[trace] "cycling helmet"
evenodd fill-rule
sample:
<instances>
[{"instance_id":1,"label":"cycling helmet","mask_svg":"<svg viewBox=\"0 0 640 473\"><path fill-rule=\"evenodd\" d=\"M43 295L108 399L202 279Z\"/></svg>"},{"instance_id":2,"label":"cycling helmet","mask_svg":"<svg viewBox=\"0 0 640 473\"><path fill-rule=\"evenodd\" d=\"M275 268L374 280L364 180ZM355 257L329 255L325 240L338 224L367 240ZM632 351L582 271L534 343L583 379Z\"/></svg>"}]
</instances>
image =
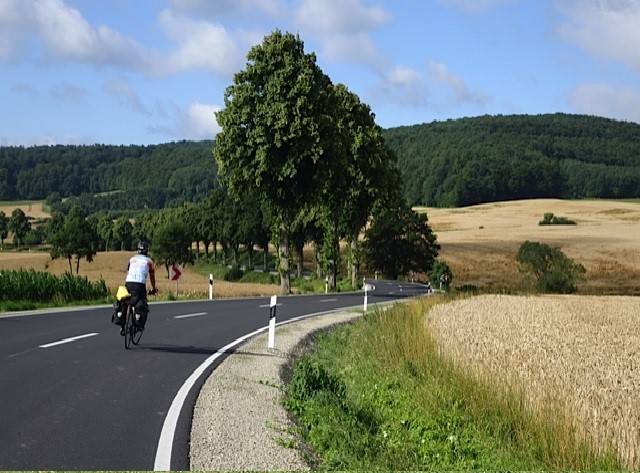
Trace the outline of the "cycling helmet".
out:
<instances>
[{"instance_id":1,"label":"cycling helmet","mask_svg":"<svg viewBox=\"0 0 640 473\"><path fill-rule=\"evenodd\" d=\"M149 246L148 243L141 241L138 245L138 253L146 256L148 254L148 250Z\"/></svg>"}]
</instances>

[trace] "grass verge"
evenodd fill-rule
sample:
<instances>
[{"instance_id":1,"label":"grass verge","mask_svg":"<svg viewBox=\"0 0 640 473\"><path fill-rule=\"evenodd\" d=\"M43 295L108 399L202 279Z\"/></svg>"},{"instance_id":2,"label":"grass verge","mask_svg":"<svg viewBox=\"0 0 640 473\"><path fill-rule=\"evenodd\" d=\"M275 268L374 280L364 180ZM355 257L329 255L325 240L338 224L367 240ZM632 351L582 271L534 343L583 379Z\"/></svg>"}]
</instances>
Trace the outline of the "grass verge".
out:
<instances>
[{"instance_id":1,"label":"grass verge","mask_svg":"<svg viewBox=\"0 0 640 473\"><path fill-rule=\"evenodd\" d=\"M284 405L297 421L299 435L303 443L311 446L310 465L321 470L602 470L620 469L612 455L598 456L578 440L561 412L549 412L541 416L527 411L522 392L512 386L499 387L489 380L477 380L458 369L443 355L430 337L424 316L430 305L444 299L432 297L408 304L398 304L387 310L374 310L354 324L317 337L316 351L295 361L290 381L287 385Z\"/></svg>"}]
</instances>

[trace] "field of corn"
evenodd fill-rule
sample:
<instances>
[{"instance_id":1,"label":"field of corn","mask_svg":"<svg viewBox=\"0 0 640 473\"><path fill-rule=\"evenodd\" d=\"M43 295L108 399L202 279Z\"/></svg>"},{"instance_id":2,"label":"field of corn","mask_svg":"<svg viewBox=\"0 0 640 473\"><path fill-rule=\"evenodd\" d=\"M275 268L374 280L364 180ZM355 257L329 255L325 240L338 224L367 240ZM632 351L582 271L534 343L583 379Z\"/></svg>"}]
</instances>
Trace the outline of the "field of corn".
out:
<instances>
[{"instance_id":1,"label":"field of corn","mask_svg":"<svg viewBox=\"0 0 640 473\"><path fill-rule=\"evenodd\" d=\"M601 452L614 450L622 465L638 471L640 464L640 299L632 297L548 296L531 296L483 295L435 306L428 313L428 325L443 353L478 379L490 377L505 386L518 386L524 390L527 404L542 416L551 416L565 413L579 437Z\"/></svg>"}]
</instances>

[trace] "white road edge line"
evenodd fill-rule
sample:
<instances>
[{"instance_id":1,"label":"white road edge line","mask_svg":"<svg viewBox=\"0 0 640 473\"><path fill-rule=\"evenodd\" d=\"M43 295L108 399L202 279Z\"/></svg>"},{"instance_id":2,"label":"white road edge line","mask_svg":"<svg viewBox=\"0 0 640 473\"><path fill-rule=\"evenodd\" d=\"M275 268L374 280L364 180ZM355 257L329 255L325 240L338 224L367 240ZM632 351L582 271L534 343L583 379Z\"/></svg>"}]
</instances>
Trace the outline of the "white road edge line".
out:
<instances>
[{"instance_id":1,"label":"white road edge line","mask_svg":"<svg viewBox=\"0 0 640 473\"><path fill-rule=\"evenodd\" d=\"M202 316L208 314L205 312L202 312L198 313L188 314L176 316L175 315L174 319L178 319L194 317Z\"/></svg>"},{"instance_id":2,"label":"white road edge line","mask_svg":"<svg viewBox=\"0 0 640 473\"><path fill-rule=\"evenodd\" d=\"M195 384L198 379L213 362L231 348L254 336L268 329L268 326L264 326L239 338L225 346L209 357L189 376L179 390L170 407L165 418L158 443L154 464L154 471L170 471L174 437L179 415L189 392ZM345 307L328 311L324 311L293 318L276 324L278 326L311 317L336 312L349 310L359 306Z\"/></svg>"},{"instance_id":3,"label":"white road edge line","mask_svg":"<svg viewBox=\"0 0 640 473\"><path fill-rule=\"evenodd\" d=\"M72 342L81 339L98 335L98 333L88 333L90 334L86 334L73 337L67 338L54 342L46 344L40 345L39 348L47 348L55 346Z\"/></svg>"}]
</instances>

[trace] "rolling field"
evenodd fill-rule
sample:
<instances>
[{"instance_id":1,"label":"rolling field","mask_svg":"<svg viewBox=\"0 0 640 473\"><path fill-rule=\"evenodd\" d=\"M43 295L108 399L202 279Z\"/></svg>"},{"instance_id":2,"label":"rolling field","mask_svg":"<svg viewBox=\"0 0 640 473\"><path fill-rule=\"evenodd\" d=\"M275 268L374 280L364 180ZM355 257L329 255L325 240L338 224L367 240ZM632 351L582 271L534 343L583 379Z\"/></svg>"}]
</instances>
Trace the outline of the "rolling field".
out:
<instances>
[{"instance_id":1,"label":"rolling field","mask_svg":"<svg viewBox=\"0 0 640 473\"><path fill-rule=\"evenodd\" d=\"M581 294L611 294L640 295L640 202L602 201L569 201L553 199L538 199L533 200L491 203L456 209L423 208L418 210L427 213L430 225L436 234L441 247L439 258L448 263L454 275L453 287L472 285L483 291L496 292L513 292L519 289L522 279L515 260L516 251L525 240L536 241L558 247L571 258L584 265L587 270L587 282L579 288ZM80 273L93 281L103 277L109 287L115 290L122 280L127 259L133 253L121 252L98 254L93 263L81 262ZM57 274L69 269L66 260L51 260L47 253L0 251L0 270L20 267L51 271ZM216 296L264 295L265 290L269 294L278 288L255 285L238 285L219 282L214 289ZM179 284L179 292L208 294L208 279L187 268ZM546 212L576 221L576 226L538 226ZM38 201L19 204L28 216L38 218L48 216ZM166 273L160 268L158 281L161 292L175 291L175 284L167 280ZM18 204L4 202L0 207L8 217Z\"/></svg>"},{"instance_id":2,"label":"rolling field","mask_svg":"<svg viewBox=\"0 0 640 473\"><path fill-rule=\"evenodd\" d=\"M439 257L448 263L453 273L453 286L473 285L485 291L514 291L518 289L522 280L515 258L519 246L526 240L539 242L559 247L567 256L585 265L587 282L579 288L582 294L617 294L640 295L640 202L602 201L570 201L551 199L530 200L484 204L466 208L450 209L423 208L442 248ZM537 225L547 211L575 221L578 225L542 226Z\"/></svg>"}]
</instances>

